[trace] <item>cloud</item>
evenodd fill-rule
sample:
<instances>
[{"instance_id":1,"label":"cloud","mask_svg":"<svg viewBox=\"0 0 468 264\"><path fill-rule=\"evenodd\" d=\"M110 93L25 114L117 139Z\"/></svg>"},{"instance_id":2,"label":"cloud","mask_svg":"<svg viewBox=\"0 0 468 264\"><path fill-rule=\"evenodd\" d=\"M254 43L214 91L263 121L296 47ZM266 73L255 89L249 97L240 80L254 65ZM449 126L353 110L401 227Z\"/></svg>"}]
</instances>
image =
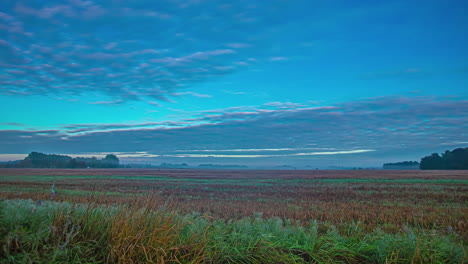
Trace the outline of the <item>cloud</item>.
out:
<instances>
[{"instance_id":1,"label":"cloud","mask_svg":"<svg viewBox=\"0 0 468 264\"><path fill-rule=\"evenodd\" d=\"M320 152L294 153L282 154L265 154L261 155L245 154L241 155L237 154L186 154L164 155L168 157L174 156L172 157L191 158L204 158L208 157L215 158L262 158L283 157L306 156L332 155L336 155L351 154L372 152L376 150L359 149L357 150L334 151ZM290 150L292 149L287 149Z\"/></svg>"},{"instance_id":2,"label":"cloud","mask_svg":"<svg viewBox=\"0 0 468 264\"><path fill-rule=\"evenodd\" d=\"M200 98L210 98L213 96L206 94L202 94L191 92L182 92L180 93L175 93L174 95L176 96L189 95Z\"/></svg>"},{"instance_id":3,"label":"cloud","mask_svg":"<svg viewBox=\"0 0 468 264\"><path fill-rule=\"evenodd\" d=\"M362 149L356 149L354 150L335 151L321 152L316 152L300 153L290 154L290 156L306 156L325 155L335 155L350 154L354 154L361 153L372 152L376 150Z\"/></svg>"},{"instance_id":4,"label":"cloud","mask_svg":"<svg viewBox=\"0 0 468 264\"><path fill-rule=\"evenodd\" d=\"M307 105L297 103L287 102L269 102L271 103L267 103L263 104L266 106L270 106L272 107L284 109L289 108L295 108L304 107Z\"/></svg>"},{"instance_id":5,"label":"cloud","mask_svg":"<svg viewBox=\"0 0 468 264\"><path fill-rule=\"evenodd\" d=\"M91 102L88 104L103 105L115 105L122 104L123 102L123 100L119 99L118 100L110 101L101 101Z\"/></svg>"},{"instance_id":6,"label":"cloud","mask_svg":"<svg viewBox=\"0 0 468 264\"><path fill-rule=\"evenodd\" d=\"M268 60L273 61L284 61L288 59L285 57L272 57Z\"/></svg>"},{"instance_id":7,"label":"cloud","mask_svg":"<svg viewBox=\"0 0 468 264\"><path fill-rule=\"evenodd\" d=\"M240 91L223 90L222 90L223 94L224 93L235 95L242 95L246 94L246 92Z\"/></svg>"},{"instance_id":8,"label":"cloud","mask_svg":"<svg viewBox=\"0 0 468 264\"><path fill-rule=\"evenodd\" d=\"M12 122L9 122L5 123L0 123L0 125L11 126L25 126L25 124L18 123Z\"/></svg>"},{"instance_id":9,"label":"cloud","mask_svg":"<svg viewBox=\"0 0 468 264\"><path fill-rule=\"evenodd\" d=\"M253 56L267 56L264 51L270 44L268 34L276 25L269 22L281 11L281 0L253 4L242 1L234 3L224 0L213 3L201 1L196 3L164 0L160 1L113 1L73 0L63 1L53 0L45 1L25 0L21 1L3 1L0 16L0 94L7 95L86 96L92 93L108 96L110 102L144 100L170 101L171 97L202 82L207 82L247 67L256 60Z\"/></svg>"},{"instance_id":10,"label":"cloud","mask_svg":"<svg viewBox=\"0 0 468 264\"><path fill-rule=\"evenodd\" d=\"M60 131L62 132L64 136L68 136L79 133L85 133L97 131L102 131L113 130L111 131L126 129L137 129L149 127L155 128L158 127L166 128L171 127L176 127L186 125L191 123L187 122L180 122L166 121L164 122L154 122L138 123L124 124L120 123L104 124L78 124L68 125L60 127Z\"/></svg>"},{"instance_id":11,"label":"cloud","mask_svg":"<svg viewBox=\"0 0 468 264\"><path fill-rule=\"evenodd\" d=\"M242 43L229 43L225 45L228 47L238 49L243 48L247 48L252 46L250 44Z\"/></svg>"},{"instance_id":12,"label":"cloud","mask_svg":"<svg viewBox=\"0 0 468 264\"><path fill-rule=\"evenodd\" d=\"M280 148L276 149L217 149L219 150L211 149L189 150L191 151L189 152L269 152L288 151L309 150L313 150L311 149L318 150L316 149L325 150L331 150L334 148Z\"/></svg>"},{"instance_id":13,"label":"cloud","mask_svg":"<svg viewBox=\"0 0 468 264\"><path fill-rule=\"evenodd\" d=\"M305 156L329 155L336 155L351 154L371 152L376 150L351 150L349 151L339 151L319 152L297 153L288 154L274 155L249 155L251 154L246 155L228 154L230 155L223 154L225 155L219 154L185 154L165 155L171 158L171 156L175 157L186 158L204 158L208 157L215 158L261 158L282 157Z\"/></svg>"},{"instance_id":14,"label":"cloud","mask_svg":"<svg viewBox=\"0 0 468 264\"><path fill-rule=\"evenodd\" d=\"M148 103L156 107L161 107L161 104L157 103L159 102L149 101Z\"/></svg>"},{"instance_id":15,"label":"cloud","mask_svg":"<svg viewBox=\"0 0 468 264\"><path fill-rule=\"evenodd\" d=\"M0 130L0 153L9 154L25 153L35 150L58 153L107 152L129 152L142 151L159 156L159 160L169 161L180 158L203 162L220 162L225 156L234 162L261 162L273 164L277 162L314 165L359 164L365 160L374 164L380 164L389 159L418 159L424 155L445 150L449 144L468 141L468 116L468 101L462 97L406 97L394 96L372 98L327 106L265 109L264 106L248 106L199 112L190 120L175 122L128 124L82 124L66 126L56 130L40 131ZM313 145L312 151L306 149Z\"/></svg>"}]
</instances>

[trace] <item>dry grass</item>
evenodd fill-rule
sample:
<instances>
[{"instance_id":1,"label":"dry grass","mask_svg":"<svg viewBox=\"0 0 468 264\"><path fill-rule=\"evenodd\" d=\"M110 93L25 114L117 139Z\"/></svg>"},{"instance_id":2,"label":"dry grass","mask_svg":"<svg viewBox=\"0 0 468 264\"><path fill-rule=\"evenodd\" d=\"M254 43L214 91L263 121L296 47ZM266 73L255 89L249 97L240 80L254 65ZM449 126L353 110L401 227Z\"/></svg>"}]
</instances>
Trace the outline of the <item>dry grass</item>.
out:
<instances>
[{"instance_id":1,"label":"dry grass","mask_svg":"<svg viewBox=\"0 0 468 264\"><path fill-rule=\"evenodd\" d=\"M339 232L344 232L351 223L359 223L364 230L370 231L379 228L389 233L397 233L409 227L427 230L436 230L447 233L455 232L462 241L468 241L468 171L384 171L374 170L338 171L270 171L222 170L152 170L138 169L112 170L108 169L88 170L6 169L0 171L0 196L4 199L22 199L45 200L50 199L49 187L54 180L60 195L53 198L57 201L68 201L74 203L93 203L105 205L133 204L140 208L166 208L172 212L187 213L198 212L214 219L240 219L261 212L264 217L277 217L299 221L304 224L314 221L338 227Z\"/></svg>"},{"instance_id":2,"label":"dry grass","mask_svg":"<svg viewBox=\"0 0 468 264\"><path fill-rule=\"evenodd\" d=\"M165 207L175 212L190 213L194 211L206 214L213 218L238 219L260 212L266 217L277 217L296 220L306 223L315 220L338 226L345 225L351 222L360 222L366 230L372 230L379 226L387 232L397 232L406 226L428 229L455 230L464 240L468 242L468 205L468 172L464 171L264 171L184 170L75 170L7 169L0 171L0 197L7 199L23 199L46 200L51 198L49 188L52 182L56 183L59 193L54 199L58 201L70 201L76 203L96 203L105 205L124 204L137 204L151 208Z\"/></svg>"}]
</instances>

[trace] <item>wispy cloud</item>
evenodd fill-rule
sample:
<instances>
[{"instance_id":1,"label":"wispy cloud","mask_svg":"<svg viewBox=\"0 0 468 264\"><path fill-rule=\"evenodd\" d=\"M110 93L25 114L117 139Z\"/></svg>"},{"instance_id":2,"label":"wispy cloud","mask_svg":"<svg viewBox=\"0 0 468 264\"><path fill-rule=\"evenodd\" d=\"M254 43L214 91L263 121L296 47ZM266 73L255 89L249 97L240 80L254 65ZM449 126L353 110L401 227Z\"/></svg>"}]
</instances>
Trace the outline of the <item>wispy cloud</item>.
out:
<instances>
[{"instance_id":1,"label":"wispy cloud","mask_svg":"<svg viewBox=\"0 0 468 264\"><path fill-rule=\"evenodd\" d=\"M200 98L211 98L212 96L207 94L203 94L191 92L182 92L180 93L176 93L173 95L178 96L189 95Z\"/></svg>"},{"instance_id":2,"label":"wispy cloud","mask_svg":"<svg viewBox=\"0 0 468 264\"><path fill-rule=\"evenodd\" d=\"M154 101L171 101L170 97L199 83L209 81L245 68L254 62L252 47L261 49L269 44L265 33L275 26L269 22L273 16L281 11L280 0L264 3L231 2L223 0L216 3L168 1L145 2L144 9L139 1L116 2L112 1L77 0L59 1L55 0L45 1L26 0L20 1L2 1L2 10L0 14L0 52L2 56L0 63L0 94L13 96L20 95L78 96L96 93L111 97L109 102L94 102L94 104L111 105L115 102L124 103L137 100ZM201 95L193 91L192 96Z\"/></svg>"},{"instance_id":3,"label":"wispy cloud","mask_svg":"<svg viewBox=\"0 0 468 264\"><path fill-rule=\"evenodd\" d=\"M157 103L159 102L149 101L148 103L156 107L161 107L161 104Z\"/></svg>"},{"instance_id":4,"label":"wispy cloud","mask_svg":"<svg viewBox=\"0 0 468 264\"><path fill-rule=\"evenodd\" d=\"M81 134L86 133L98 131L112 131L126 129L156 128L165 128L182 126L191 124L188 122L184 122L166 121L164 122L157 122L135 123L131 123L123 124L125 123L102 124L76 124L63 126L59 128L59 132L60 131L68 136L79 133Z\"/></svg>"},{"instance_id":5,"label":"wispy cloud","mask_svg":"<svg viewBox=\"0 0 468 264\"><path fill-rule=\"evenodd\" d=\"M0 123L0 125L11 126L18 126L22 127L26 125L24 124L12 122L8 122L6 123Z\"/></svg>"},{"instance_id":6,"label":"wispy cloud","mask_svg":"<svg viewBox=\"0 0 468 264\"><path fill-rule=\"evenodd\" d=\"M123 100L118 99L120 100L107 101L103 101L89 102L89 104L102 105L115 105L122 104L123 102Z\"/></svg>"},{"instance_id":7,"label":"wispy cloud","mask_svg":"<svg viewBox=\"0 0 468 264\"><path fill-rule=\"evenodd\" d=\"M246 92L240 91L234 91L226 90L222 90L222 92L229 94L238 95L242 95L246 94Z\"/></svg>"},{"instance_id":8,"label":"wispy cloud","mask_svg":"<svg viewBox=\"0 0 468 264\"><path fill-rule=\"evenodd\" d=\"M269 152L288 151L311 150L319 150L317 149L324 150L331 150L335 148L283 148L271 149L266 148L268 149L217 149L219 150L211 149L191 150L189 151L192 152ZM176 152L181 152L181 150L176 150ZM187 151L186 149L185 152Z\"/></svg>"},{"instance_id":9,"label":"wispy cloud","mask_svg":"<svg viewBox=\"0 0 468 264\"><path fill-rule=\"evenodd\" d=\"M273 61L285 61L289 58L283 57L272 57L268 60Z\"/></svg>"},{"instance_id":10,"label":"wispy cloud","mask_svg":"<svg viewBox=\"0 0 468 264\"><path fill-rule=\"evenodd\" d=\"M357 150L351 150L337 151L319 152L297 153L286 154L268 155L251 155L223 154L185 154L165 155L168 156L187 158L204 158L208 157L217 158L260 158L283 157L306 156L332 155L355 154L376 151L374 150L361 149Z\"/></svg>"},{"instance_id":11,"label":"wispy cloud","mask_svg":"<svg viewBox=\"0 0 468 264\"><path fill-rule=\"evenodd\" d=\"M238 49L243 48L247 48L252 46L250 44L242 43L229 43L225 45L228 46L226 47Z\"/></svg>"},{"instance_id":12,"label":"wispy cloud","mask_svg":"<svg viewBox=\"0 0 468 264\"><path fill-rule=\"evenodd\" d=\"M264 104L265 106L269 106L277 108L284 109L297 108L304 107L307 105L297 103L287 102L272 102Z\"/></svg>"},{"instance_id":13,"label":"wispy cloud","mask_svg":"<svg viewBox=\"0 0 468 264\"><path fill-rule=\"evenodd\" d=\"M231 158L284 159L305 163L316 159L321 160L329 156L328 162L342 162L337 158L345 154L347 161L358 161L358 157L366 157L377 162L396 155L416 159L428 153L445 150L449 144L468 142L468 116L468 101L462 97L395 97L374 98L319 107L279 108L266 111L260 106L248 106L226 109L218 109L211 112L202 112L194 120L181 122L126 124L81 124L65 126L56 130L40 131L6 130L0 131L0 148L3 154L24 153L33 150L49 151L66 153L71 149L77 152L124 152L141 151L167 158L214 159L227 157Z\"/></svg>"}]
</instances>

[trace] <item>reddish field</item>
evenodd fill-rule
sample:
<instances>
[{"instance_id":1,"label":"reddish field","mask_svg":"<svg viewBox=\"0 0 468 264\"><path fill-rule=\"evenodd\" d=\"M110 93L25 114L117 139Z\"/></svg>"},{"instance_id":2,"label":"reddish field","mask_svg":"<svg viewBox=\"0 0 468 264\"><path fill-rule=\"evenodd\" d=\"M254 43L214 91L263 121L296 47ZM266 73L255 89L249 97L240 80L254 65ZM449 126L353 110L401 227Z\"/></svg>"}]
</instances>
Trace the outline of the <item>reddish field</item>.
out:
<instances>
[{"instance_id":1,"label":"reddish field","mask_svg":"<svg viewBox=\"0 0 468 264\"><path fill-rule=\"evenodd\" d=\"M78 202L91 202L110 205L118 203L138 203L142 206L158 207L163 206L171 210L189 213L196 211L214 218L235 219L259 213L266 217L276 216L287 219L299 220L304 223L315 221L345 228L350 222L360 222L364 228L372 230L379 226L387 232L397 232L408 226L431 230L456 231L464 241L468 241L468 171L403 171L381 170L347 170L326 171L318 170L302 171L284 170L278 171L262 170L181 170L129 169L84 169L80 170L46 169L1 169L0 174L0 197L7 199L21 198ZM54 183L59 195L53 198L50 193L50 186Z\"/></svg>"},{"instance_id":2,"label":"reddish field","mask_svg":"<svg viewBox=\"0 0 468 264\"><path fill-rule=\"evenodd\" d=\"M378 178L392 179L411 178L434 179L468 179L468 171L458 170L449 171L445 170L215 170L173 169L76 169L26 169L9 168L5 169L0 169L0 176L11 175L33 175L56 176L63 176L67 175L72 176L88 175L105 176L159 176L180 177L184 178L188 177L203 178L251 178L276 178L287 179L294 178L307 179L336 178L340 179L351 178L371 179Z\"/></svg>"}]
</instances>

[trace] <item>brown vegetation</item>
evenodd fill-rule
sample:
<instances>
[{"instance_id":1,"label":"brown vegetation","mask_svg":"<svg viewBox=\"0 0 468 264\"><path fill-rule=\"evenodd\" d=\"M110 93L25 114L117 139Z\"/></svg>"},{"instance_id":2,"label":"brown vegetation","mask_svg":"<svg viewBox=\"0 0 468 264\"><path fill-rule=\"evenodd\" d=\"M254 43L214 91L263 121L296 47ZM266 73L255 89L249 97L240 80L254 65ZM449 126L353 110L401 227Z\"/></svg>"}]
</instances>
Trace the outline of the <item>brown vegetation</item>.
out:
<instances>
[{"instance_id":1,"label":"brown vegetation","mask_svg":"<svg viewBox=\"0 0 468 264\"><path fill-rule=\"evenodd\" d=\"M343 171L295 171L213 170L163 170L133 169L111 170L107 169L79 170L6 169L0 171L0 197L7 199L26 198L47 200L52 198L48 191L53 177L59 193L55 200L85 203L112 204L139 203L143 206L158 208L162 206L168 209L185 213L198 212L210 218L237 219L260 212L265 217L278 217L300 221L305 224L315 221L345 228L351 222L359 222L365 230L374 230L377 226L388 232L398 232L409 226L424 229L435 229L448 232L456 231L464 241L468 241L467 203L468 199L468 171L391 171L369 170ZM55 176L43 181L40 177ZM90 176L80 178L71 176Z\"/></svg>"}]
</instances>

